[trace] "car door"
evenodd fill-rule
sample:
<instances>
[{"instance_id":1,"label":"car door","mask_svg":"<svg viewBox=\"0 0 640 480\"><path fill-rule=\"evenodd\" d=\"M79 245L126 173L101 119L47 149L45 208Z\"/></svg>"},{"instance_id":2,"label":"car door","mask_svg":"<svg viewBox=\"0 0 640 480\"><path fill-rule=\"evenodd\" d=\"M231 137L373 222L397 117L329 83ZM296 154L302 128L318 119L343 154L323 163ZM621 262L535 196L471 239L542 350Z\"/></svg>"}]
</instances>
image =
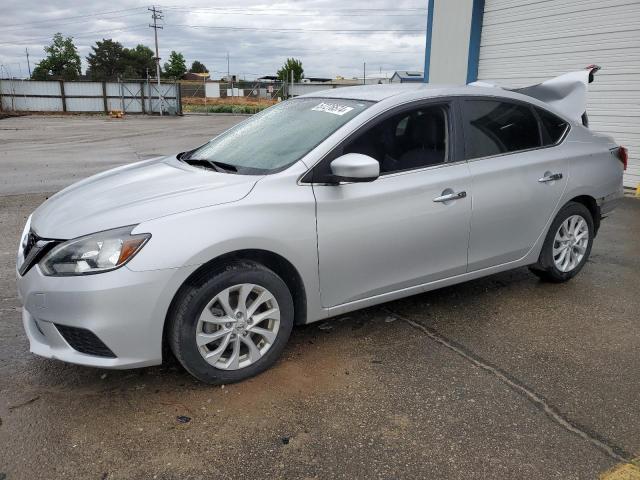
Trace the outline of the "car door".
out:
<instances>
[{"instance_id":1,"label":"car door","mask_svg":"<svg viewBox=\"0 0 640 480\"><path fill-rule=\"evenodd\" d=\"M313 189L316 198L320 285L323 306L331 307L459 274L466 272L471 196L468 166L460 157L460 149L455 143L456 119L450 102L415 105L390 112L371 122L337 148L315 169ZM328 172L330 161L345 153L359 153L369 155L381 163L381 176L373 182L364 183L322 184L322 172Z\"/></svg>"},{"instance_id":2,"label":"car door","mask_svg":"<svg viewBox=\"0 0 640 480\"><path fill-rule=\"evenodd\" d=\"M549 138L548 132L541 130L538 114L531 105L521 102L495 98L466 99L463 103L463 121L465 141L465 149L473 184L473 203L470 232L469 255L469 272L517 260L525 255L544 231L546 225L557 206L566 185L568 161L562 147L552 146L560 140L568 127L565 123L560 136L556 128L553 142Z\"/></svg>"}]
</instances>

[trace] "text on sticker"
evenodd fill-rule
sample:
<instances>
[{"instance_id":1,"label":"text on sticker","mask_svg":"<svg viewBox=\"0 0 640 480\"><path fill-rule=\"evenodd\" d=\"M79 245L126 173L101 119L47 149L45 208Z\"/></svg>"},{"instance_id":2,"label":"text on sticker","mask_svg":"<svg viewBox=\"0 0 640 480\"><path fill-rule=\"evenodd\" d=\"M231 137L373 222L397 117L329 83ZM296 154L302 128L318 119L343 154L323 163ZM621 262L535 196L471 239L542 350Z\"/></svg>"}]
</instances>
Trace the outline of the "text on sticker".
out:
<instances>
[{"instance_id":1,"label":"text on sticker","mask_svg":"<svg viewBox=\"0 0 640 480\"><path fill-rule=\"evenodd\" d=\"M312 108L313 111L319 111L333 114L338 115L343 115L354 109L352 107L341 105L322 102L318 105Z\"/></svg>"}]
</instances>

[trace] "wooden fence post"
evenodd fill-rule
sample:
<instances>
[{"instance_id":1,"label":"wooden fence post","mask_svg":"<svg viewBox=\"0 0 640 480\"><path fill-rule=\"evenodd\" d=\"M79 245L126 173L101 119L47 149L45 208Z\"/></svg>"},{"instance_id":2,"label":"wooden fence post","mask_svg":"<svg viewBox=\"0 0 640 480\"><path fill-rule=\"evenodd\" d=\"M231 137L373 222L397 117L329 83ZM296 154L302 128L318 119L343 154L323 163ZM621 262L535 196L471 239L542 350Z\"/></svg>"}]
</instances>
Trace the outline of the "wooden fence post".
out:
<instances>
[{"instance_id":1,"label":"wooden fence post","mask_svg":"<svg viewBox=\"0 0 640 480\"><path fill-rule=\"evenodd\" d=\"M60 90L62 105L63 112L67 112L66 97L65 95L64 80L59 80Z\"/></svg>"}]
</instances>

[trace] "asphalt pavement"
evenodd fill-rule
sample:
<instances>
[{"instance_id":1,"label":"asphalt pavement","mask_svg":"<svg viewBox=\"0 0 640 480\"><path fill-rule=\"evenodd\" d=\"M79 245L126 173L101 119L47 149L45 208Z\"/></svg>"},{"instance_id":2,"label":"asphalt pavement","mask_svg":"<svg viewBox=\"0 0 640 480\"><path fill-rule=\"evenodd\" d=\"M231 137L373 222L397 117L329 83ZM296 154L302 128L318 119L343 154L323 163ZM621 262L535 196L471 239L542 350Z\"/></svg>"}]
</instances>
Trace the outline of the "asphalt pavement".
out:
<instances>
[{"instance_id":1,"label":"asphalt pavement","mask_svg":"<svg viewBox=\"0 0 640 480\"><path fill-rule=\"evenodd\" d=\"M524 268L359 311L325 322L296 328L282 359L265 374L238 384L213 387L199 384L170 359L164 366L127 371L109 371L69 365L29 354L15 287L15 251L26 217L48 196L73 181L109 167L196 146L242 118L236 117L128 118L113 121L99 117L30 117L0 120L0 479L151 479L260 478L596 479L616 480L640 478L640 469L633 464L640 450L640 201L628 197L612 216L603 221L588 264L574 280L560 285L542 283Z\"/></svg>"}]
</instances>

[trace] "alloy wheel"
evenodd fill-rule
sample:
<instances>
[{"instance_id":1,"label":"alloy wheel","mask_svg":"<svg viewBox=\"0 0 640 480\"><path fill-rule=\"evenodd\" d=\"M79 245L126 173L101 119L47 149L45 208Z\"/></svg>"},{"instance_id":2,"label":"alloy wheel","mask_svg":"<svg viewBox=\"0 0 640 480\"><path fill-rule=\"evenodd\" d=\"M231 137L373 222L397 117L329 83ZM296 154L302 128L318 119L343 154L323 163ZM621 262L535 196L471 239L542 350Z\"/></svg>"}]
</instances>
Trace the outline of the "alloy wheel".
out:
<instances>
[{"instance_id":1,"label":"alloy wheel","mask_svg":"<svg viewBox=\"0 0 640 480\"><path fill-rule=\"evenodd\" d=\"M239 284L227 288L216 295L204 308L197 323L195 340L199 351L205 361L216 368L226 370L236 370L250 366L263 357L275 342L280 325L280 310L274 295L262 286L253 284Z\"/></svg>"},{"instance_id":2,"label":"alloy wheel","mask_svg":"<svg viewBox=\"0 0 640 480\"><path fill-rule=\"evenodd\" d=\"M589 229L586 221L581 215L572 215L562 222L555 235L553 245L553 260L557 269L562 272L569 272L576 268L584 258L589 242Z\"/></svg>"}]
</instances>

